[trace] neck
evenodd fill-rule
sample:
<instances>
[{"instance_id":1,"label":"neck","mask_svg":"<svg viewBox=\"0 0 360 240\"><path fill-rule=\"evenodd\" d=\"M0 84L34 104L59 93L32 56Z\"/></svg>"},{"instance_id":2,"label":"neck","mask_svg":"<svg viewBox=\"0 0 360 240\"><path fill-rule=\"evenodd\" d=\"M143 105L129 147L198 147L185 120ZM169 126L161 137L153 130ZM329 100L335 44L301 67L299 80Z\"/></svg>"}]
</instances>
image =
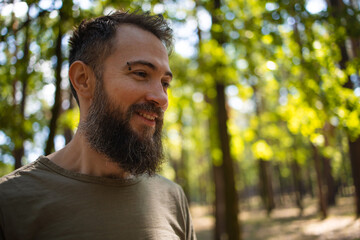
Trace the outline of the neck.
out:
<instances>
[{"instance_id":1,"label":"neck","mask_svg":"<svg viewBox=\"0 0 360 240\"><path fill-rule=\"evenodd\" d=\"M78 131L75 135L71 142L62 149L47 156L49 159L57 165L67 170L87 175L116 178L121 178L123 179L131 177L131 175L120 168L118 164L113 162L103 155L97 152L91 148L83 135Z\"/></svg>"}]
</instances>

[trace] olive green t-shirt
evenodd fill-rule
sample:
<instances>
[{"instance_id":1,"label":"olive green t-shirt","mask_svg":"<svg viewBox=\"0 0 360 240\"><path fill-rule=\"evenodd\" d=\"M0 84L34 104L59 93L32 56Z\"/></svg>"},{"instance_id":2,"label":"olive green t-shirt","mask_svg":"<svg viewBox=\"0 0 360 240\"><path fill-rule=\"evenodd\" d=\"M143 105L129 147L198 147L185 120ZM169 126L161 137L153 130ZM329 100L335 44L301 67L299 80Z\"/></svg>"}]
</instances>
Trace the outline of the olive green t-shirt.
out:
<instances>
[{"instance_id":1,"label":"olive green t-shirt","mask_svg":"<svg viewBox=\"0 0 360 240\"><path fill-rule=\"evenodd\" d=\"M105 178L86 175L68 171L56 165L45 157L41 157L34 162L0 179L0 239L15 240L38 239L50 240L115 239L154 239L159 240L186 239L196 239L192 224L187 201L180 186L158 175L150 177L146 175L125 180Z\"/></svg>"}]
</instances>

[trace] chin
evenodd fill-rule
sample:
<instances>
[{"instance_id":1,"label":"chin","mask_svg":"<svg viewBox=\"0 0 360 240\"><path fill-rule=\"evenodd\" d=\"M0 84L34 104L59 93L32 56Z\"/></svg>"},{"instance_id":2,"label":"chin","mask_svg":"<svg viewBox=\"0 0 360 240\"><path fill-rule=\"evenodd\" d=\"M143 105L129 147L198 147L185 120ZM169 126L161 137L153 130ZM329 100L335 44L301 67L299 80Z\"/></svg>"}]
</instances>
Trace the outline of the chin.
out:
<instances>
[{"instance_id":1,"label":"chin","mask_svg":"<svg viewBox=\"0 0 360 240\"><path fill-rule=\"evenodd\" d=\"M146 125L135 128L133 127L132 126L132 130L138 137L142 139L151 138L154 136L155 131L155 127L145 126Z\"/></svg>"}]
</instances>

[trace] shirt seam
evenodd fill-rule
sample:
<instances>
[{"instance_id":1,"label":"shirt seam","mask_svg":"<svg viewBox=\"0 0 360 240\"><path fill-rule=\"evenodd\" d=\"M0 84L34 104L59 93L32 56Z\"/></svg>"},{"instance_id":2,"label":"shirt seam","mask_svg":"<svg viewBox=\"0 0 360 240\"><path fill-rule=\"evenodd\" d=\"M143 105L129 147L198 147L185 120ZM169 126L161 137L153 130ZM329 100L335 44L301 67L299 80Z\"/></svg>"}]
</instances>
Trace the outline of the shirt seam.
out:
<instances>
[{"instance_id":1,"label":"shirt seam","mask_svg":"<svg viewBox=\"0 0 360 240\"><path fill-rule=\"evenodd\" d=\"M110 179L92 176L70 171L62 168L58 166L51 162L48 158L42 156L38 158L38 163L39 163L47 168L52 171L67 178L70 178L77 181L95 184L107 186L122 187L134 185L142 181L142 176L141 176L134 180L134 179L129 180L115 179Z\"/></svg>"}]
</instances>

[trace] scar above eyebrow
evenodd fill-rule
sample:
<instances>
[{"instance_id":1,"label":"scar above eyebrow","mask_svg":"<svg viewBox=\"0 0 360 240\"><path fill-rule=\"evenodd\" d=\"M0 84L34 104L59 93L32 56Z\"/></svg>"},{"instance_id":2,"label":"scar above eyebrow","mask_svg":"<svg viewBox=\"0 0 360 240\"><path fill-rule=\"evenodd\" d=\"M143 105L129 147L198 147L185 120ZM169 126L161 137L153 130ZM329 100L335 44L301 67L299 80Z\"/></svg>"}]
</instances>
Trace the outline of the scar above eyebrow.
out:
<instances>
[{"instance_id":1,"label":"scar above eyebrow","mask_svg":"<svg viewBox=\"0 0 360 240\"><path fill-rule=\"evenodd\" d=\"M128 62L127 61L128 70L131 71L131 64Z\"/></svg>"}]
</instances>

